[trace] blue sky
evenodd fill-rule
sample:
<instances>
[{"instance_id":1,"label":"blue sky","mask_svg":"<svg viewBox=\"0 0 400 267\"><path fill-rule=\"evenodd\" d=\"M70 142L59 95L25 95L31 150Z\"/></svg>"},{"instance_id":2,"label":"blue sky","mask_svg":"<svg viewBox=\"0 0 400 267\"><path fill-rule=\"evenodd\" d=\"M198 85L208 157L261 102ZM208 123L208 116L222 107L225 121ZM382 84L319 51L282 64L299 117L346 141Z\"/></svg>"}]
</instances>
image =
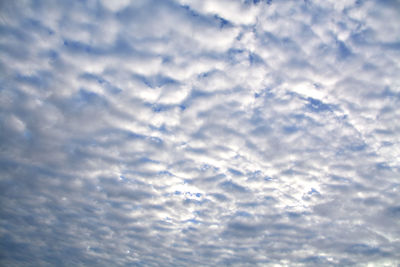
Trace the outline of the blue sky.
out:
<instances>
[{"instance_id":1,"label":"blue sky","mask_svg":"<svg viewBox=\"0 0 400 267\"><path fill-rule=\"evenodd\" d=\"M280 0L137 0L27 1L18 0L0 2L0 265L9 266L367 266L397 266L400 262L400 94L400 3L395 0L306 0L302 1Z\"/></svg>"}]
</instances>

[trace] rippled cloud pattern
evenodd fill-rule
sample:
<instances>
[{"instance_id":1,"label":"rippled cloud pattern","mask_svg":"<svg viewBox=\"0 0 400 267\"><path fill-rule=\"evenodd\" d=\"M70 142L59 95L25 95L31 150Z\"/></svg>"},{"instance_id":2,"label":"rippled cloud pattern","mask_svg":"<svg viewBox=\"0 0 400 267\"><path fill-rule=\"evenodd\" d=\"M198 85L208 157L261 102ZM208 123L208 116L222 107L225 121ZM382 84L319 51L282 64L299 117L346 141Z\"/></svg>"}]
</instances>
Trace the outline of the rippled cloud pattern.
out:
<instances>
[{"instance_id":1,"label":"rippled cloud pattern","mask_svg":"<svg viewBox=\"0 0 400 267\"><path fill-rule=\"evenodd\" d=\"M400 255L400 5L397 0L252 0L83 0L71 1L0 1L0 266L366 266L398 266Z\"/></svg>"}]
</instances>

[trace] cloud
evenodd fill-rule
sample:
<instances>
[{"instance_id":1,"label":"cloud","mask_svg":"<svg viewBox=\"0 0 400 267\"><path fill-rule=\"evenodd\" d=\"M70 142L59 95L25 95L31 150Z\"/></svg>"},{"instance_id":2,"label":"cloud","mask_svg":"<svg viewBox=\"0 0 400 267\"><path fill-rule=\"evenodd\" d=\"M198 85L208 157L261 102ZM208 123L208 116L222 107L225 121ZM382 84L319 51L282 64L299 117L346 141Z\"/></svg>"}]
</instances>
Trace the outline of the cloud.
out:
<instances>
[{"instance_id":1,"label":"cloud","mask_svg":"<svg viewBox=\"0 0 400 267\"><path fill-rule=\"evenodd\" d=\"M0 5L0 167L0 263L9 266L174 266L265 265L316 266L369 264L387 266L399 265L399 142L399 46L398 29L400 8L394 1L220 1L158 0L134 1L58 1L3 1Z\"/></svg>"}]
</instances>

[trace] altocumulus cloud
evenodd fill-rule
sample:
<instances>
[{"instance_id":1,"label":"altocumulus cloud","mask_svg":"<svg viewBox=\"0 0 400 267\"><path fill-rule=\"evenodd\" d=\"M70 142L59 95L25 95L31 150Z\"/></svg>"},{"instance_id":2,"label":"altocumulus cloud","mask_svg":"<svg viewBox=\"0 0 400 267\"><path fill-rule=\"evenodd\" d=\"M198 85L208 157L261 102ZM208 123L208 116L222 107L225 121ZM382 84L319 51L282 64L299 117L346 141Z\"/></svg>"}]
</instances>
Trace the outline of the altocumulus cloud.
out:
<instances>
[{"instance_id":1,"label":"altocumulus cloud","mask_svg":"<svg viewBox=\"0 0 400 267\"><path fill-rule=\"evenodd\" d=\"M400 3L394 0L287 1L269 0L139 0L26 1L0 1L0 265L7 266L336 266L357 265L398 266L400 254Z\"/></svg>"}]
</instances>

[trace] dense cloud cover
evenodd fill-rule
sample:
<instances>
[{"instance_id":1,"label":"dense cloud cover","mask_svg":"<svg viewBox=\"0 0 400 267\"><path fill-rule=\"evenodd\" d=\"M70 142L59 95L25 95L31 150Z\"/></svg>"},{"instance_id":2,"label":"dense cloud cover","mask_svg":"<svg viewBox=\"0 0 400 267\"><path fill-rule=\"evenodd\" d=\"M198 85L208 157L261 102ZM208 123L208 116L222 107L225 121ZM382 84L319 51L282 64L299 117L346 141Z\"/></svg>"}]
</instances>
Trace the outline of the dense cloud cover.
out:
<instances>
[{"instance_id":1,"label":"dense cloud cover","mask_svg":"<svg viewBox=\"0 0 400 267\"><path fill-rule=\"evenodd\" d=\"M400 5L397 0L292 0L135 0L27 1L0 1L0 266L272 266L342 266L372 263L378 266L398 266L400 257Z\"/></svg>"}]
</instances>

